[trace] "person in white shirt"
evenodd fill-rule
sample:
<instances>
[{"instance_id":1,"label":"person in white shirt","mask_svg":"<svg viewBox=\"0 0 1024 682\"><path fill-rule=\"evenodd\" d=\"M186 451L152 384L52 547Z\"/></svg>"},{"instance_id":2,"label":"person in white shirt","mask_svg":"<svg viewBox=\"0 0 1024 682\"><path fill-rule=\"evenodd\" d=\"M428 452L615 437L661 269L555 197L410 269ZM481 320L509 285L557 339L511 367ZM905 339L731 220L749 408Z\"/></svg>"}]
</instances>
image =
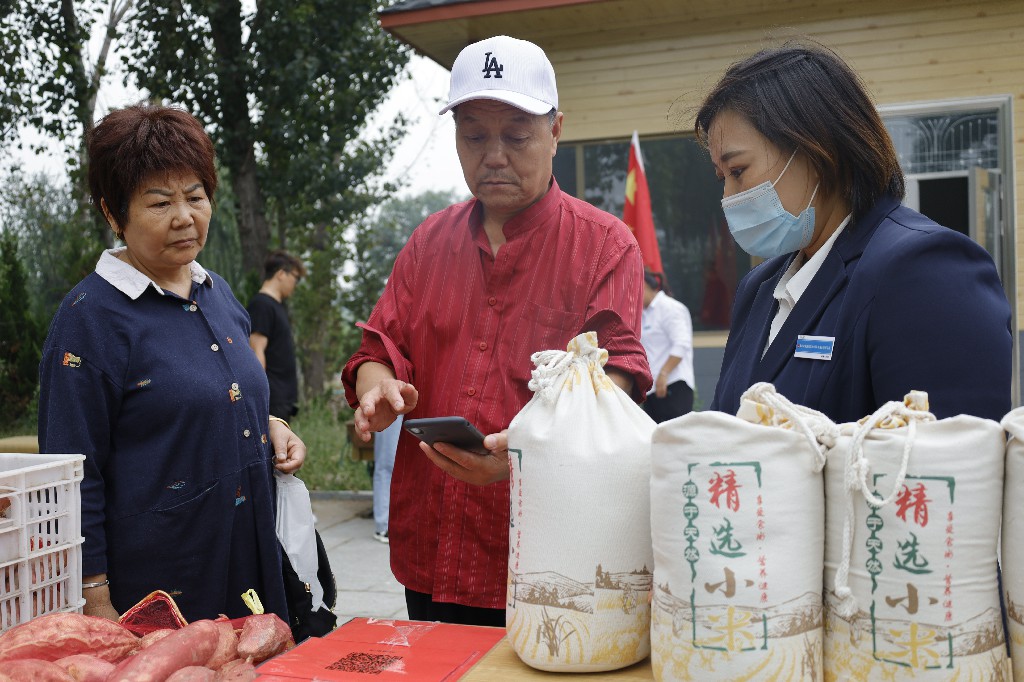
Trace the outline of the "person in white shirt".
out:
<instances>
[{"instance_id":1,"label":"person in white shirt","mask_svg":"<svg viewBox=\"0 0 1024 682\"><path fill-rule=\"evenodd\" d=\"M689 413L693 409L694 395L693 346L692 321L687 307L664 292L662 280L659 275L647 271L644 275L644 283L641 339L655 380L643 406L648 415L658 423Z\"/></svg>"}]
</instances>

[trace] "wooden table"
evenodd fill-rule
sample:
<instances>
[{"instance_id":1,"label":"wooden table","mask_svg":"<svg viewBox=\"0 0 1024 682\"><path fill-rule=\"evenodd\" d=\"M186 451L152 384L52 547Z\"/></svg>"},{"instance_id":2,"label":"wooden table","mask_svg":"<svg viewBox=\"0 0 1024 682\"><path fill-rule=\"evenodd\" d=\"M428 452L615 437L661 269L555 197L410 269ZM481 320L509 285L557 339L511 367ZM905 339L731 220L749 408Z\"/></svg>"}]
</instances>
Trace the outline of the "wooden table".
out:
<instances>
[{"instance_id":1,"label":"wooden table","mask_svg":"<svg viewBox=\"0 0 1024 682\"><path fill-rule=\"evenodd\" d=\"M515 653L506 637L501 639L470 671L460 678L460 682L484 682L530 680L552 680L558 678L570 682L577 680L599 680L613 682L649 682L654 680L649 656L645 660L626 668L607 672L585 673L559 673L536 670L523 663Z\"/></svg>"}]
</instances>

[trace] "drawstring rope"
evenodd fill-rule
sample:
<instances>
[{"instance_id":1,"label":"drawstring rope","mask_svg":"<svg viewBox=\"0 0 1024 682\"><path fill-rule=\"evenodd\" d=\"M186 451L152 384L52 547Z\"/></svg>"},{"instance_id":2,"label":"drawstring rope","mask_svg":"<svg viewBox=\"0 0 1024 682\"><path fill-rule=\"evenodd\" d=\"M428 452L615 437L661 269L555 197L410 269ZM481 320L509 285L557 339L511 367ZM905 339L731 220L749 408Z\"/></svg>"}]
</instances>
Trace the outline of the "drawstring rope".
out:
<instances>
[{"instance_id":1,"label":"drawstring rope","mask_svg":"<svg viewBox=\"0 0 1024 682\"><path fill-rule=\"evenodd\" d=\"M823 413L793 403L777 392L772 384L765 382L758 382L742 393L741 400L750 400L766 405L787 417L806 437L815 454L815 472L820 472L825 466L827 452L836 444L839 432L837 426Z\"/></svg>"},{"instance_id":2,"label":"drawstring rope","mask_svg":"<svg viewBox=\"0 0 1024 682\"><path fill-rule=\"evenodd\" d=\"M529 389L540 395L549 402L553 401L557 393L557 385L561 376L572 366L577 354L568 351L546 350L531 354L531 360L537 367L531 371L531 379L528 385Z\"/></svg>"},{"instance_id":3,"label":"drawstring rope","mask_svg":"<svg viewBox=\"0 0 1024 682\"><path fill-rule=\"evenodd\" d=\"M531 355L531 360L537 368L532 371L528 387L549 403L555 400L563 378L574 366L590 373L595 390L604 384L610 384L603 369L608 359L608 352L598 346L598 338L595 332L584 332L570 341L566 351L548 350L537 352Z\"/></svg>"},{"instance_id":4,"label":"drawstring rope","mask_svg":"<svg viewBox=\"0 0 1024 682\"><path fill-rule=\"evenodd\" d=\"M909 407L903 402L891 401L884 404L858 426L851 442L849 458L844 471L845 507L842 546L842 559L837 569L834 585L839 604L837 610L842 617L849 618L857 612L857 604L849 585L849 574L854 536L853 522L855 517L854 494L858 489L868 504L877 509L888 505L894 501L904 483L912 450L916 439L917 423L936 420L930 412ZM864 439L883 421L894 416L903 417L908 427L899 470L892 489L886 497L877 497L868 486L870 463L863 453Z\"/></svg>"}]
</instances>

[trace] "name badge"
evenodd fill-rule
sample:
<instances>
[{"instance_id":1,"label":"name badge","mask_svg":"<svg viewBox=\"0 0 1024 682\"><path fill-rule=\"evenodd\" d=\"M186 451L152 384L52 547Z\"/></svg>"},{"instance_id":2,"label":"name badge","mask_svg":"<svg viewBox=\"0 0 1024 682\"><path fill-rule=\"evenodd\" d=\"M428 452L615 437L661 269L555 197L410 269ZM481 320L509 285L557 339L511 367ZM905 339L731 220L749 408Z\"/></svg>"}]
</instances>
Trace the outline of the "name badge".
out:
<instances>
[{"instance_id":1,"label":"name badge","mask_svg":"<svg viewBox=\"0 0 1024 682\"><path fill-rule=\"evenodd\" d=\"M834 337L799 335L793 357L820 360L831 360L835 339Z\"/></svg>"}]
</instances>

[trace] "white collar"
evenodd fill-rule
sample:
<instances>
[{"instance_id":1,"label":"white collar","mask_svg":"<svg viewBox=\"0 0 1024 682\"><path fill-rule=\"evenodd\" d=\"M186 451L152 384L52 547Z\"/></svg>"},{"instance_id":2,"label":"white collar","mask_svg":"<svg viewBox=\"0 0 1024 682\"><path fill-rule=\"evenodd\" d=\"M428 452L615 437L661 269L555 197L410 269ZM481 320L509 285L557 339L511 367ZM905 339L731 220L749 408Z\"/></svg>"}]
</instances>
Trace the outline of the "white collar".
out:
<instances>
[{"instance_id":1,"label":"white collar","mask_svg":"<svg viewBox=\"0 0 1024 682\"><path fill-rule=\"evenodd\" d=\"M774 292L774 297L780 301L787 297L794 306L806 290L829 254L836 240L851 220L852 214L848 214L829 238L810 259L802 264L802 253L797 253L790 266L778 283Z\"/></svg>"},{"instance_id":2,"label":"white collar","mask_svg":"<svg viewBox=\"0 0 1024 682\"><path fill-rule=\"evenodd\" d=\"M653 298L646 308L647 309L652 309L656 307L660 300L667 297L663 290L658 290Z\"/></svg>"},{"instance_id":3,"label":"white collar","mask_svg":"<svg viewBox=\"0 0 1024 682\"><path fill-rule=\"evenodd\" d=\"M117 257L127 247L119 247L113 249L105 250L101 255L95 269L96 273L117 289L134 300L141 296L147 287L152 286L159 294L164 295L165 291L151 279L133 266ZM206 283L211 286L213 281L205 269L194 260L189 265L192 281L198 284Z\"/></svg>"}]
</instances>

